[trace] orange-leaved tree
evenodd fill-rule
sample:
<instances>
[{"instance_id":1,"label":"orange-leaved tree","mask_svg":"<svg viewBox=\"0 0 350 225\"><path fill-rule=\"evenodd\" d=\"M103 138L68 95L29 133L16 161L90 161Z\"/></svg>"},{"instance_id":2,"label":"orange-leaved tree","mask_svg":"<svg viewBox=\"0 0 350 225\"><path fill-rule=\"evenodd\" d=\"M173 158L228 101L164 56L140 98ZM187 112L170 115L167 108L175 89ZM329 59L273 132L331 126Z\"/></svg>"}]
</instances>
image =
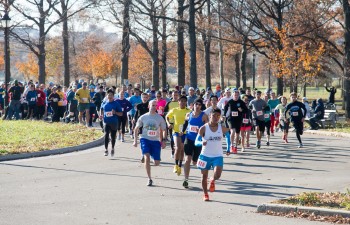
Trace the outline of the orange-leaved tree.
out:
<instances>
[{"instance_id":1,"label":"orange-leaved tree","mask_svg":"<svg viewBox=\"0 0 350 225\"><path fill-rule=\"evenodd\" d=\"M20 73L24 76L25 80L31 80L29 79L37 80L39 76L39 67L38 65L36 56L32 53L29 53L27 56L27 61L21 62L23 61L19 61L15 63L16 67Z\"/></svg>"},{"instance_id":2,"label":"orange-leaved tree","mask_svg":"<svg viewBox=\"0 0 350 225\"><path fill-rule=\"evenodd\" d=\"M131 83L139 82L141 78L145 79L148 84L147 80L148 81L152 81L152 61L147 52L140 44L138 44L130 51L129 66L129 79Z\"/></svg>"}]
</instances>

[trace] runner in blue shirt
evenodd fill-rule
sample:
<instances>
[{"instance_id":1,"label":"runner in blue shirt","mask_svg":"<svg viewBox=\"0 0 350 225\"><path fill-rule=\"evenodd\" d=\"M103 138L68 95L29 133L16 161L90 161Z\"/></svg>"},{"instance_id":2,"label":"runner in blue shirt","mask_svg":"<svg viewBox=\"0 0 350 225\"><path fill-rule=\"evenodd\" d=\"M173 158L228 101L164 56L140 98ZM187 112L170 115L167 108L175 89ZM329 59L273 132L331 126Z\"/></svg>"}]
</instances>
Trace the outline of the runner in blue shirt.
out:
<instances>
[{"instance_id":1,"label":"runner in blue shirt","mask_svg":"<svg viewBox=\"0 0 350 225\"><path fill-rule=\"evenodd\" d=\"M114 148L116 140L116 135L118 123L118 117L116 116L122 116L123 114L122 109L118 102L117 103L114 99L114 91L110 89L107 92L107 100L102 103L100 111L100 119L103 119L105 138L105 156L108 156L108 149L109 137L110 135L112 146L111 155L113 158L114 154Z\"/></svg>"}]
</instances>

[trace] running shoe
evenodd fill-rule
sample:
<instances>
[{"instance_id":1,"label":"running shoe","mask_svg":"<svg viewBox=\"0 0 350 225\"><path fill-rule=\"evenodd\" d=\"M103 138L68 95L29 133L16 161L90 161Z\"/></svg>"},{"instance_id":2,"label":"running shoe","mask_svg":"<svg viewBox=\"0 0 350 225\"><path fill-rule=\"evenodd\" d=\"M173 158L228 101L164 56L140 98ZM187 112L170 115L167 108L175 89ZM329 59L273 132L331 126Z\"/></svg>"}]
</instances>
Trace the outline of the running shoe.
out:
<instances>
[{"instance_id":1,"label":"running shoe","mask_svg":"<svg viewBox=\"0 0 350 225\"><path fill-rule=\"evenodd\" d=\"M125 142L124 138L122 138L121 142Z\"/></svg>"},{"instance_id":2,"label":"running shoe","mask_svg":"<svg viewBox=\"0 0 350 225\"><path fill-rule=\"evenodd\" d=\"M271 136L274 136L274 133L271 133Z\"/></svg>"},{"instance_id":3,"label":"running shoe","mask_svg":"<svg viewBox=\"0 0 350 225\"><path fill-rule=\"evenodd\" d=\"M270 143L268 142L265 143L267 144L265 145L270 146Z\"/></svg>"},{"instance_id":4,"label":"running shoe","mask_svg":"<svg viewBox=\"0 0 350 225\"><path fill-rule=\"evenodd\" d=\"M246 147L249 148L250 146L250 144L248 142Z\"/></svg>"},{"instance_id":5,"label":"running shoe","mask_svg":"<svg viewBox=\"0 0 350 225\"><path fill-rule=\"evenodd\" d=\"M144 160L145 162L144 156L142 156L140 162L143 163L144 163Z\"/></svg>"},{"instance_id":6,"label":"running shoe","mask_svg":"<svg viewBox=\"0 0 350 225\"><path fill-rule=\"evenodd\" d=\"M242 146L241 152L244 152L245 150L244 146L243 148Z\"/></svg>"},{"instance_id":7,"label":"running shoe","mask_svg":"<svg viewBox=\"0 0 350 225\"><path fill-rule=\"evenodd\" d=\"M177 173L178 169L178 165L174 165L174 167L173 172L176 173Z\"/></svg>"},{"instance_id":8,"label":"running shoe","mask_svg":"<svg viewBox=\"0 0 350 225\"><path fill-rule=\"evenodd\" d=\"M189 187L188 184L188 180L186 178L183 182L183 186L184 188L188 188Z\"/></svg>"},{"instance_id":9,"label":"running shoe","mask_svg":"<svg viewBox=\"0 0 350 225\"><path fill-rule=\"evenodd\" d=\"M261 146L260 144L260 141L258 141L256 142L256 146L259 150Z\"/></svg>"},{"instance_id":10,"label":"running shoe","mask_svg":"<svg viewBox=\"0 0 350 225\"><path fill-rule=\"evenodd\" d=\"M210 186L209 190L210 192L214 192L215 190L215 180L212 178L210 181Z\"/></svg>"},{"instance_id":11,"label":"running shoe","mask_svg":"<svg viewBox=\"0 0 350 225\"><path fill-rule=\"evenodd\" d=\"M104 155L104 156L108 156L108 150L105 150Z\"/></svg>"},{"instance_id":12,"label":"running shoe","mask_svg":"<svg viewBox=\"0 0 350 225\"><path fill-rule=\"evenodd\" d=\"M111 157L114 157L114 149L112 149L111 152Z\"/></svg>"},{"instance_id":13,"label":"running shoe","mask_svg":"<svg viewBox=\"0 0 350 225\"><path fill-rule=\"evenodd\" d=\"M152 179L149 179L147 185L148 186L152 186L153 184L153 183Z\"/></svg>"},{"instance_id":14,"label":"running shoe","mask_svg":"<svg viewBox=\"0 0 350 225\"><path fill-rule=\"evenodd\" d=\"M301 142L298 147L299 148L303 148L303 144Z\"/></svg>"},{"instance_id":15,"label":"running shoe","mask_svg":"<svg viewBox=\"0 0 350 225\"><path fill-rule=\"evenodd\" d=\"M181 174L181 167L178 166L177 171L177 175L180 176Z\"/></svg>"},{"instance_id":16,"label":"running shoe","mask_svg":"<svg viewBox=\"0 0 350 225\"><path fill-rule=\"evenodd\" d=\"M121 138L121 134L118 134L118 139L120 142Z\"/></svg>"},{"instance_id":17,"label":"running shoe","mask_svg":"<svg viewBox=\"0 0 350 225\"><path fill-rule=\"evenodd\" d=\"M209 201L209 195L208 194L204 194L203 199L203 201Z\"/></svg>"},{"instance_id":18,"label":"running shoe","mask_svg":"<svg viewBox=\"0 0 350 225\"><path fill-rule=\"evenodd\" d=\"M235 146L233 150L233 154L237 154L237 150L238 150L236 146Z\"/></svg>"}]
</instances>

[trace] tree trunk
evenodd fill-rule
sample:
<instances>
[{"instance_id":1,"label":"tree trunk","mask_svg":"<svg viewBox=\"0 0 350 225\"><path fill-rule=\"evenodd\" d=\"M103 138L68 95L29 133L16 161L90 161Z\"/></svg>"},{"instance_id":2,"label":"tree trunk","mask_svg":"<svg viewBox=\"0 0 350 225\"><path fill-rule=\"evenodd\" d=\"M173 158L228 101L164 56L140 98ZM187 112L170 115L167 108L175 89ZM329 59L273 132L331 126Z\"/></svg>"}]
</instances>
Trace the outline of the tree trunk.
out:
<instances>
[{"instance_id":1,"label":"tree trunk","mask_svg":"<svg viewBox=\"0 0 350 225\"><path fill-rule=\"evenodd\" d=\"M180 22L178 22L177 37L177 53L178 57L177 62L178 82L179 87L180 86L184 86L185 84L185 57L184 38L184 24ZM183 21L184 17L184 0L178 0L178 19Z\"/></svg>"},{"instance_id":2,"label":"tree trunk","mask_svg":"<svg viewBox=\"0 0 350 225\"><path fill-rule=\"evenodd\" d=\"M68 17L67 19L68 11L67 6L65 3L65 1L61 0L61 4L63 21L63 28L62 32L63 44L63 51L64 71L64 86L69 87L70 83L70 69L69 50L69 43L68 24Z\"/></svg>"},{"instance_id":3,"label":"tree trunk","mask_svg":"<svg viewBox=\"0 0 350 225\"><path fill-rule=\"evenodd\" d=\"M242 46L241 65L241 70L243 85L243 89L245 90L247 86L246 79L247 81L246 68L247 50L247 39L245 36L244 39ZM238 89L241 85L241 84L240 80L237 80L237 87Z\"/></svg>"},{"instance_id":4,"label":"tree trunk","mask_svg":"<svg viewBox=\"0 0 350 225\"><path fill-rule=\"evenodd\" d=\"M39 75L39 83L41 84L45 84L46 80L46 73L45 69L46 65L46 61L45 42L46 37L45 32L45 17L41 17L43 18L39 19L40 22L39 27L39 34L40 38L39 39L38 50L39 54L38 57Z\"/></svg>"},{"instance_id":5,"label":"tree trunk","mask_svg":"<svg viewBox=\"0 0 350 225\"><path fill-rule=\"evenodd\" d=\"M155 86L156 90L159 90L159 55L158 38L157 34L158 32L158 28L157 19L153 17L151 17L153 29L153 33L152 54L152 84Z\"/></svg>"},{"instance_id":6,"label":"tree trunk","mask_svg":"<svg viewBox=\"0 0 350 225\"><path fill-rule=\"evenodd\" d=\"M195 0L189 0L189 30L188 28L190 47L190 86L196 88L197 88L197 75L196 56L196 45L195 18L195 12L196 14L195 5Z\"/></svg>"},{"instance_id":7,"label":"tree trunk","mask_svg":"<svg viewBox=\"0 0 350 225\"><path fill-rule=\"evenodd\" d=\"M124 82L124 79L128 79L128 75L129 49L130 49L129 38L130 23L129 22L130 18L129 16L129 12L131 1L132 0L126 0L124 1L123 18L123 26L122 41L122 45L121 72L121 84L125 83ZM118 80L117 77L116 80Z\"/></svg>"},{"instance_id":8,"label":"tree trunk","mask_svg":"<svg viewBox=\"0 0 350 225\"><path fill-rule=\"evenodd\" d=\"M162 62L161 72L162 80L162 88L164 88L166 87L167 79L167 42L166 23L166 19L163 19L162 22L163 29L162 34L162 54L161 58ZM165 9L163 9L163 16L165 16Z\"/></svg>"},{"instance_id":9,"label":"tree trunk","mask_svg":"<svg viewBox=\"0 0 350 225\"><path fill-rule=\"evenodd\" d=\"M240 84L241 71L240 66L240 53L236 53L234 56L235 64L235 68L236 80L236 86L238 89L238 86L237 85Z\"/></svg>"},{"instance_id":10,"label":"tree trunk","mask_svg":"<svg viewBox=\"0 0 350 225\"><path fill-rule=\"evenodd\" d=\"M344 32L345 44L345 52L344 79L344 88L345 94L344 92L345 104L345 117L350 120L350 30L349 32L350 26L350 6L348 0L344 0L342 2L343 4L343 8L345 20L345 28Z\"/></svg>"},{"instance_id":11,"label":"tree trunk","mask_svg":"<svg viewBox=\"0 0 350 225\"><path fill-rule=\"evenodd\" d=\"M206 86L204 87L211 87L211 64L210 57L211 39L211 33L210 29L207 29L207 34L204 33L203 40L204 38L205 56L205 62L206 80ZM210 9L211 4L210 0L207 0L207 11L208 21L208 25L211 25L211 7Z\"/></svg>"},{"instance_id":12,"label":"tree trunk","mask_svg":"<svg viewBox=\"0 0 350 225\"><path fill-rule=\"evenodd\" d=\"M218 38L219 56L219 68L220 84L223 89L224 87L224 81L223 64L223 59L224 55L222 42L221 40L222 36L221 25L221 16L218 17L219 21ZM218 15L221 15L221 3L222 2L218 1ZM227 86L229 86L229 82L228 80Z\"/></svg>"},{"instance_id":13,"label":"tree trunk","mask_svg":"<svg viewBox=\"0 0 350 225\"><path fill-rule=\"evenodd\" d=\"M278 6L276 4L278 17L276 23L277 21L278 31L281 32L282 32L283 26L283 14L281 6L281 1ZM283 77L277 77L277 95L283 95ZM281 52L283 50L283 46L281 41L279 38L277 41L278 48Z\"/></svg>"}]
</instances>

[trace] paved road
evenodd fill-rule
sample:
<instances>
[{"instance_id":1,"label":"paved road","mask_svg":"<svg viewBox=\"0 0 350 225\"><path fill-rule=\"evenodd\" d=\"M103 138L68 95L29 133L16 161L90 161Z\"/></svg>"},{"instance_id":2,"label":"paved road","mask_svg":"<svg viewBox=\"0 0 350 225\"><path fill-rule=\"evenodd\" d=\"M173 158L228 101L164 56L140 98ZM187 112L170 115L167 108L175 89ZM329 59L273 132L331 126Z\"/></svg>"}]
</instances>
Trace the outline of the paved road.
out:
<instances>
[{"instance_id":1,"label":"paved road","mask_svg":"<svg viewBox=\"0 0 350 225\"><path fill-rule=\"evenodd\" d=\"M303 135L305 148L298 150L295 138L291 137L288 145L280 143L280 134L272 138L272 146L259 149L251 148L244 153L224 158L225 163L222 180L217 183L217 191L210 195L211 202L203 202L200 181L200 172L194 168L191 172L190 189L186 190L182 188L182 178L172 173L173 161L170 157L170 150L168 146L162 153L163 160L161 167L152 167L155 187L146 187L147 178L139 158L139 151L132 147L130 138L126 143L118 143L116 156L112 158L103 156L103 146L85 151L56 156L5 162L0 162L0 225L35 225L44 224L57 225L137 224L202 224L231 224L254 225L325 224L319 222L262 215L255 212L257 205L305 191L346 191L350 186L350 145L348 139L313 135Z\"/></svg>"}]
</instances>

